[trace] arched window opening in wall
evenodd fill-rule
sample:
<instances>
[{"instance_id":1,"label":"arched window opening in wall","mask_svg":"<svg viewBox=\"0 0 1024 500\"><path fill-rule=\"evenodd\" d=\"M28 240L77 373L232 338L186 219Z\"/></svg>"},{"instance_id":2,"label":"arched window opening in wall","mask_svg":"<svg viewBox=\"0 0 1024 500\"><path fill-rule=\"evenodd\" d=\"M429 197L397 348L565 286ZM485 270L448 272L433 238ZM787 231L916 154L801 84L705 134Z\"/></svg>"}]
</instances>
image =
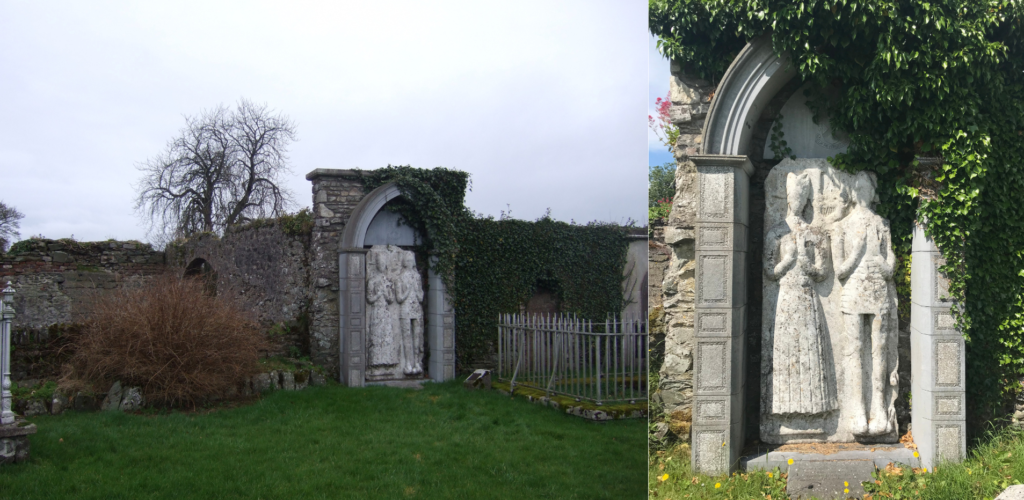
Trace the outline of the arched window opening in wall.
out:
<instances>
[{"instance_id":1,"label":"arched window opening in wall","mask_svg":"<svg viewBox=\"0 0 1024 500\"><path fill-rule=\"evenodd\" d=\"M185 278L200 279L204 281L204 288L207 294L211 296L216 296L217 288L217 274L206 260L201 258L196 258L191 261L186 268L183 277Z\"/></svg>"}]
</instances>

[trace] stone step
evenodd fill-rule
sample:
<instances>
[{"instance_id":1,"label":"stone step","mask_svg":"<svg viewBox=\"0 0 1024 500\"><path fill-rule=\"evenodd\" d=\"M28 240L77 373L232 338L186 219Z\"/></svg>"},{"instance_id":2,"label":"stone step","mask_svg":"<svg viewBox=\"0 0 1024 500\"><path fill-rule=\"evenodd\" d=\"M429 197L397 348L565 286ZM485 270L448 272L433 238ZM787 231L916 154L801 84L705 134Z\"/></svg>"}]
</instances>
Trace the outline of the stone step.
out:
<instances>
[{"instance_id":1,"label":"stone step","mask_svg":"<svg viewBox=\"0 0 1024 500\"><path fill-rule=\"evenodd\" d=\"M789 466L787 488L787 494L793 499L809 498L828 499L861 499L865 493L861 482L874 480L871 475L875 470L874 463L870 460L825 460L823 461L805 461L795 462Z\"/></svg>"}]
</instances>

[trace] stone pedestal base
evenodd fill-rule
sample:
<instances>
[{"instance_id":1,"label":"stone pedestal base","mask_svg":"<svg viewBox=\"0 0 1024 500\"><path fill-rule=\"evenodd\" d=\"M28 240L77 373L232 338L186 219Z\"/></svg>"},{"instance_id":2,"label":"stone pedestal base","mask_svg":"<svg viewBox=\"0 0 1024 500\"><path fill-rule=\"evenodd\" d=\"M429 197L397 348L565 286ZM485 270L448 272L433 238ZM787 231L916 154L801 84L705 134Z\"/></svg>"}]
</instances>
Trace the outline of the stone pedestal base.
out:
<instances>
[{"instance_id":1,"label":"stone pedestal base","mask_svg":"<svg viewBox=\"0 0 1024 500\"><path fill-rule=\"evenodd\" d=\"M790 445L763 447L755 451L747 450L747 456L741 459L741 468L747 471L757 469L770 470L779 467L782 472L788 471L790 458L795 462L848 461L864 460L873 462L876 468L884 469L888 463L900 463L913 467L921 467L920 459L914 456L914 450L906 448L902 444L886 445L867 445L856 443L822 443L818 444Z\"/></svg>"},{"instance_id":2,"label":"stone pedestal base","mask_svg":"<svg viewBox=\"0 0 1024 500\"><path fill-rule=\"evenodd\" d=\"M22 462L28 460L30 444L28 436L37 432L36 424L29 424L23 420L17 419L14 423L0 426L0 465L10 463Z\"/></svg>"}]
</instances>

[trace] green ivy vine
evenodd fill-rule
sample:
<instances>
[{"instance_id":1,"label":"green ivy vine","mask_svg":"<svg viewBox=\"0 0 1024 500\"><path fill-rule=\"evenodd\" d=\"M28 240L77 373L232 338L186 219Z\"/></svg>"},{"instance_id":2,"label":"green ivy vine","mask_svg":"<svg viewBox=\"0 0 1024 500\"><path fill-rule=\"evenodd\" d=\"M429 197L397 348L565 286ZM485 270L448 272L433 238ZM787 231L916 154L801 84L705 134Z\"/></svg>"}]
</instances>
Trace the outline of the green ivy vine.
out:
<instances>
[{"instance_id":1,"label":"green ivy vine","mask_svg":"<svg viewBox=\"0 0 1024 500\"><path fill-rule=\"evenodd\" d=\"M851 143L848 152L833 159L833 165L850 172L869 168L879 174L879 213L890 220L898 253L908 254L913 220L920 219L943 252L958 321L968 343L969 411L972 419L991 417L1006 401L1007 392L1019 387L1017 381L1024 373L1024 204L1019 201L1024 188L1024 48L1021 26L1023 7L1018 0L871 0L794 1L790 0L649 0L649 25L662 53L699 77L716 82L749 38L767 33L777 54L788 53L802 80L838 89L838 100L825 103L832 125L848 132ZM917 159L927 157L939 160L923 164Z\"/></svg>"},{"instance_id":2,"label":"green ivy vine","mask_svg":"<svg viewBox=\"0 0 1024 500\"><path fill-rule=\"evenodd\" d=\"M532 222L508 218L497 219L474 215L464 204L465 192L469 185L469 173L446 168L424 169L390 165L385 168L362 173L366 193L388 182L394 182L403 196L388 203L387 208L395 211L423 237L423 251L437 258L434 265L454 302L457 328L456 357L460 369L489 361L495 347L498 315L518 311L540 285L556 291L562 310L586 318L603 319L607 313L621 311L624 305L622 295L623 273L628 247L627 229L618 225L594 223L582 225L557 221L547 216Z\"/></svg>"}]
</instances>

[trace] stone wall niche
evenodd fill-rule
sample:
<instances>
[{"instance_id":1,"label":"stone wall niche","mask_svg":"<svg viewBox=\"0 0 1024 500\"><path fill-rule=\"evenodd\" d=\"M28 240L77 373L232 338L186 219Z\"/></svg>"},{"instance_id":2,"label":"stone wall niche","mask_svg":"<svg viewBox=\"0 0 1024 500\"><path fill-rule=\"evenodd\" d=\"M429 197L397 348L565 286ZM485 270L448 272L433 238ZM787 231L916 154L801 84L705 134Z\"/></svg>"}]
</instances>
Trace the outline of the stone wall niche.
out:
<instances>
[{"instance_id":1,"label":"stone wall niche","mask_svg":"<svg viewBox=\"0 0 1024 500\"><path fill-rule=\"evenodd\" d=\"M893 442L898 439L893 404L898 394L896 300L891 274L894 263L888 223L873 212L874 182L869 172L854 176L835 171L823 158L781 161L765 179L766 206L750 207L751 137L767 105L797 73L787 56L774 53L769 35L752 39L733 61L716 90L700 139L701 154L686 153L696 167L696 206L674 206L691 211L676 218L695 220L694 345L692 468L712 476L737 469L744 438L748 266L758 266L763 277L762 332L762 357L760 394L759 437L767 443L818 442ZM953 325L945 278L935 271L943 259L919 229L914 237L912 268L911 360L913 433L924 466L964 457L964 341ZM810 133L794 143L802 153L843 148L843 140L810 120L790 120L787 138ZM764 236L750 234L750 210L765 210ZM763 255L747 255L763 241ZM664 381L676 375L662 372Z\"/></svg>"},{"instance_id":2,"label":"stone wall niche","mask_svg":"<svg viewBox=\"0 0 1024 500\"><path fill-rule=\"evenodd\" d=\"M761 394L760 438L765 443L838 442L893 443L898 440L894 401L898 394L897 301L892 275L896 262L887 221L873 212L876 181L868 171L852 175L833 169L825 159L786 159L773 168L765 182L766 206L764 229Z\"/></svg>"},{"instance_id":3,"label":"stone wall niche","mask_svg":"<svg viewBox=\"0 0 1024 500\"><path fill-rule=\"evenodd\" d=\"M374 190L359 202L345 226L339 247L339 345L341 363L340 382L356 388L370 382L428 378L438 381L454 379L455 355L454 313L442 280L429 268L425 287L413 251L400 248L418 245L421 237L411 228L401 223L397 215L384 209L387 202L402 195L396 186L390 182Z\"/></svg>"}]
</instances>

